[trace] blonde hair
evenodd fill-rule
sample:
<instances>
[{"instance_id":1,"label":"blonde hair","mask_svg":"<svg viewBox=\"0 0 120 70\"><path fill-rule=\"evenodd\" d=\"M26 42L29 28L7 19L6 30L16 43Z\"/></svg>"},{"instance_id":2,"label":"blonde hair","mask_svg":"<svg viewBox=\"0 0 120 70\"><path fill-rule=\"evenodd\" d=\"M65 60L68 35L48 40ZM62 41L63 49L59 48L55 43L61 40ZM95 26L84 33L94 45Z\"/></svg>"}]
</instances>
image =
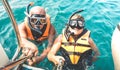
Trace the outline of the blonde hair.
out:
<instances>
[{"instance_id":1,"label":"blonde hair","mask_svg":"<svg viewBox=\"0 0 120 70\"><path fill-rule=\"evenodd\" d=\"M77 14L73 15L75 16L72 16L70 20L75 19L81 19L79 20L84 21L84 19L81 15Z\"/></svg>"}]
</instances>

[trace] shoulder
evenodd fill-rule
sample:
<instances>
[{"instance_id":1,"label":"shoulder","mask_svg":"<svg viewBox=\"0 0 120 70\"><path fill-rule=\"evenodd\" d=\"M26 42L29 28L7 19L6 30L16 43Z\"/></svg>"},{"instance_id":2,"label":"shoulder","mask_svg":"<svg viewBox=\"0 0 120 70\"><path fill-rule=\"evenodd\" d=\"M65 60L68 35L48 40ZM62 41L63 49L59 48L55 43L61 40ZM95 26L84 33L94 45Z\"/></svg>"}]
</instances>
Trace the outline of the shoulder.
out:
<instances>
[{"instance_id":1,"label":"shoulder","mask_svg":"<svg viewBox=\"0 0 120 70\"><path fill-rule=\"evenodd\" d=\"M60 34L57 38L60 40L62 40L62 34Z\"/></svg>"},{"instance_id":2,"label":"shoulder","mask_svg":"<svg viewBox=\"0 0 120 70\"><path fill-rule=\"evenodd\" d=\"M46 16L48 22L49 20L50 26L50 31L49 29L50 34L53 33L57 32L56 31L50 20L50 17L47 13Z\"/></svg>"},{"instance_id":3,"label":"shoulder","mask_svg":"<svg viewBox=\"0 0 120 70\"><path fill-rule=\"evenodd\" d=\"M18 25L18 27L19 29L24 28L25 28L25 23L23 21L22 23Z\"/></svg>"},{"instance_id":4,"label":"shoulder","mask_svg":"<svg viewBox=\"0 0 120 70\"><path fill-rule=\"evenodd\" d=\"M89 37L88 40L88 41L91 45L93 42L92 38Z\"/></svg>"},{"instance_id":5,"label":"shoulder","mask_svg":"<svg viewBox=\"0 0 120 70\"><path fill-rule=\"evenodd\" d=\"M51 34L55 34L56 32L55 27L51 24L50 23L50 28L49 33Z\"/></svg>"},{"instance_id":6,"label":"shoulder","mask_svg":"<svg viewBox=\"0 0 120 70\"><path fill-rule=\"evenodd\" d=\"M62 38L62 34L61 33L58 37L58 38Z\"/></svg>"},{"instance_id":7,"label":"shoulder","mask_svg":"<svg viewBox=\"0 0 120 70\"><path fill-rule=\"evenodd\" d=\"M18 25L18 28L21 30L26 30L26 23L28 23L27 17L25 17L23 22L22 23Z\"/></svg>"}]
</instances>

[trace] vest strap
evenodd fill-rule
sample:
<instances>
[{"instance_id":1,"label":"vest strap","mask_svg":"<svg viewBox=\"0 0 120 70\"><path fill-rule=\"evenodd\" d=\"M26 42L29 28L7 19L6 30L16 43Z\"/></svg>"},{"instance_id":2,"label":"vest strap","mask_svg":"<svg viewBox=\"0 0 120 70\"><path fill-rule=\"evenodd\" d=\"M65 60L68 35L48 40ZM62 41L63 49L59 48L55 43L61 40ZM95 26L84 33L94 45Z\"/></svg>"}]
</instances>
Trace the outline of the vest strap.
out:
<instances>
[{"instance_id":1,"label":"vest strap","mask_svg":"<svg viewBox=\"0 0 120 70\"><path fill-rule=\"evenodd\" d=\"M82 44L72 42L66 43L68 42L62 42L62 44L66 46L71 46L69 45L74 46L81 46L90 47L90 45Z\"/></svg>"}]
</instances>

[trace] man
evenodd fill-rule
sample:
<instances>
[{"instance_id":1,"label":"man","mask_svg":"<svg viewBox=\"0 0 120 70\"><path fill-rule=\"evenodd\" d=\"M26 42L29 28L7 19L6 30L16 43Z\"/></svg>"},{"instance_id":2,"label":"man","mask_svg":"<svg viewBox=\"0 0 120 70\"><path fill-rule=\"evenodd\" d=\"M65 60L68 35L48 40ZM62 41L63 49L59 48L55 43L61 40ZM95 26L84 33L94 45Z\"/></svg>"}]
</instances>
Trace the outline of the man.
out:
<instances>
[{"instance_id":1,"label":"man","mask_svg":"<svg viewBox=\"0 0 120 70\"><path fill-rule=\"evenodd\" d=\"M28 16L25 19L25 21L19 25L19 29L21 38L22 38L22 42L23 46L22 45L23 51L23 53L27 56L33 55L33 58L32 59L28 59L28 63L29 65L33 65L34 63L42 61L46 56L48 53L53 43L55 34L55 30L53 26L50 21L50 16L47 14L46 13L43 7L37 6L31 8L30 13L29 12L29 6L31 5L28 5L27 10L28 11L24 13ZM35 43L31 42L34 41L38 43L40 43L45 40L48 39L48 45L46 49L43 49L43 52L39 55L41 56L37 56L38 52L39 52L37 47Z\"/></svg>"},{"instance_id":2,"label":"man","mask_svg":"<svg viewBox=\"0 0 120 70\"><path fill-rule=\"evenodd\" d=\"M53 46L48 54L48 59L53 62L54 62L55 65L58 65L61 58L64 63L63 68L63 70L85 70L86 68L86 66L91 65L92 61L95 61L96 60L98 55L99 55L99 52L96 46L93 41L90 37L90 31L84 28L84 18L81 16L77 14L75 14L79 12L74 13L70 18L66 29L63 30L63 33L58 36L55 41L53 45ZM56 55L56 54L59 49L60 49L61 56ZM92 51L94 51L94 56L92 56Z\"/></svg>"}]
</instances>

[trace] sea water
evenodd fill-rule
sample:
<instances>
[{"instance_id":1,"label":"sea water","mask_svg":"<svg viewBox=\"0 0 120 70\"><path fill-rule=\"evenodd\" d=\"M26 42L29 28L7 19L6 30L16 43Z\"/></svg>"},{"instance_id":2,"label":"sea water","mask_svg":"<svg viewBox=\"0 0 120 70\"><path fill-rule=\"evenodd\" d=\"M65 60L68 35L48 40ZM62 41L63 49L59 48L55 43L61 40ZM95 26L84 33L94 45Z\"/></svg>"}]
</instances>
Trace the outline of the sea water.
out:
<instances>
[{"instance_id":1,"label":"sea water","mask_svg":"<svg viewBox=\"0 0 120 70\"><path fill-rule=\"evenodd\" d=\"M85 27L91 31L91 37L96 44L100 52L100 54L99 59L95 62L94 62L91 70L114 70L114 66L111 51L111 38L113 31L118 23L120 22L120 17L119 19L120 13L120 5L119 7L120 1L118 0L25 0L9 0L10 5L14 14L17 24L23 23L25 15L24 12L26 10L26 6L31 2L34 2L34 6L38 6L37 5L44 7L49 15L51 16L51 22L55 28L57 32L57 37L62 31L62 30L66 25L71 14L76 11L81 9L85 10L81 13L80 13L85 19ZM4 48L5 51L10 59L12 58L15 52L18 45L17 43L17 39L15 34L14 29L11 22L9 17L4 8L1 0L0 1L0 42ZM52 64L50 61L49 63L47 59L41 64L38 65L40 65L44 68L52 70ZM48 43L45 43L41 46L44 46Z\"/></svg>"}]
</instances>

